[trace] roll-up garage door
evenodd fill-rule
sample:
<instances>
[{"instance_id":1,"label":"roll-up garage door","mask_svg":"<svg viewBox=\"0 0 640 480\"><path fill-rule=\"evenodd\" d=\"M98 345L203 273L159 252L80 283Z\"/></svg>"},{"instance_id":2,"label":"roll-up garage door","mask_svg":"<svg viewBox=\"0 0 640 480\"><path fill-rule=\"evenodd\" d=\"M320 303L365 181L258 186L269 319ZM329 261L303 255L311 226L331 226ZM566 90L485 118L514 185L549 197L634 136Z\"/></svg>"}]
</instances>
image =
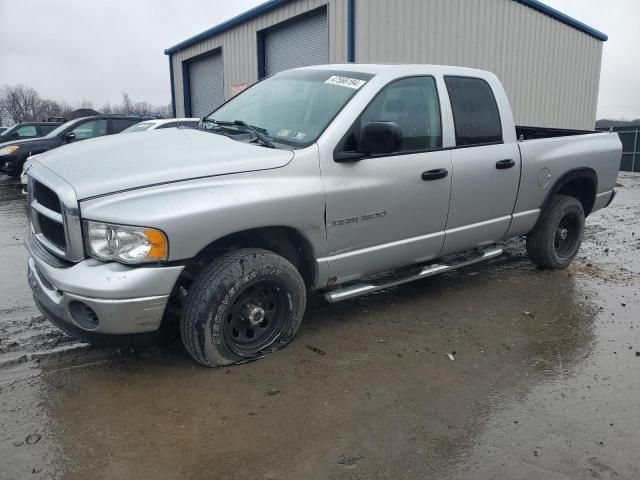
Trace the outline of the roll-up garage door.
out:
<instances>
[{"instance_id":1,"label":"roll-up garage door","mask_svg":"<svg viewBox=\"0 0 640 480\"><path fill-rule=\"evenodd\" d=\"M191 103L191 117L199 117L208 114L224 102L223 64L222 59L222 54L218 52L200 59L189 62L189 83Z\"/></svg>"},{"instance_id":2,"label":"roll-up garage door","mask_svg":"<svg viewBox=\"0 0 640 480\"><path fill-rule=\"evenodd\" d=\"M292 68L328 63L328 26L326 9L323 8L317 12L304 16L300 19L289 22L282 26L276 27L266 32L264 38L265 70L266 76Z\"/></svg>"}]
</instances>

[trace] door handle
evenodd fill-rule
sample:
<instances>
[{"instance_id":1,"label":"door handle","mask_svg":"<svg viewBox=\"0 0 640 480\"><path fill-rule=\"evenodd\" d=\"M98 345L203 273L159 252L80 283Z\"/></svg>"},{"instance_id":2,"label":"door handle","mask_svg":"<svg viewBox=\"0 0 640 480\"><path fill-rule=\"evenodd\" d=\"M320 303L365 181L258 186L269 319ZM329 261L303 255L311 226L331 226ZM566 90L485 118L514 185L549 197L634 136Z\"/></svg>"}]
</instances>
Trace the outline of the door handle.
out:
<instances>
[{"instance_id":1,"label":"door handle","mask_svg":"<svg viewBox=\"0 0 640 480\"><path fill-rule=\"evenodd\" d=\"M444 168L439 169L435 169L423 172L421 177L423 181L428 181L440 179L448 177L448 170Z\"/></svg>"},{"instance_id":2,"label":"door handle","mask_svg":"<svg viewBox=\"0 0 640 480\"><path fill-rule=\"evenodd\" d=\"M515 161L511 159L506 159L496 162L496 169L506 169L511 168L515 166Z\"/></svg>"}]
</instances>

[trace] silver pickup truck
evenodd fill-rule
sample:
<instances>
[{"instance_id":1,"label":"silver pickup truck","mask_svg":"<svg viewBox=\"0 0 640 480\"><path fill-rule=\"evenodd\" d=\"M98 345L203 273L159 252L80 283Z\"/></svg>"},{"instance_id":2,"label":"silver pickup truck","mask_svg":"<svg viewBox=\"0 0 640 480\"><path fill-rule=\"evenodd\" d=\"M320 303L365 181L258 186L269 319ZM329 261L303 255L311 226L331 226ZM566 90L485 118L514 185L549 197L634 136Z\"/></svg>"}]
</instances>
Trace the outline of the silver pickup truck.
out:
<instances>
[{"instance_id":1,"label":"silver pickup truck","mask_svg":"<svg viewBox=\"0 0 640 480\"><path fill-rule=\"evenodd\" d=\"M616 134L515 126L507 96L495 74L468 68L422 65L346 65L311 66L283 72L261 81L201 119L198 130L171 129L106 137L57 149L34 158L28 171L31 223L26 234L29 280L37 305L51 321L70 334L94 343L120 337L134 340L157 331L173 312L180 312L180 331L186 351L202 365L217 366L256 359L291 342L302 322L308 291L321 290L331 303L418 279L500 255L496 243L508 237L525 236L529 256L538 267L564 268L574 259L582 240L585 217L612 202L622 146Z\"/></svg>"}]
</instances>

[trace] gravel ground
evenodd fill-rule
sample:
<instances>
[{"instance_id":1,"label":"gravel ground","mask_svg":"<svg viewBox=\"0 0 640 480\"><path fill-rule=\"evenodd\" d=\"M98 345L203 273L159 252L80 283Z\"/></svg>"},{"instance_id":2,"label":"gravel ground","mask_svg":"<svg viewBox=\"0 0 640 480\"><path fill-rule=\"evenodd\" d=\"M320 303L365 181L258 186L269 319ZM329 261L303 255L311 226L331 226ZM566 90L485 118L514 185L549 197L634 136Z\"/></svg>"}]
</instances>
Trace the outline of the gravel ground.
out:
<instances>
[{"instance_id":1,"label":"gravel ground","mask_svg":"<svg viewBox=\"0 0 640 480\"><path fill-rule=\"evenodd\" d=\"M490 262L332 306L313 297L300 333L290 347L258 362L224 369L203 369L190 360L175 337L169 335L154 346L143 350L93 348L67 337L44 320L34 306L26 281L26 255L21 241L27 221L24 198L16 181L0 178L0 475L0 479L28 478L349 479L362 478L511 479L640 478L640 374L640 299L640 176L621 173L618 197L611 207L588 218L585 242L576 262L565 271L539 271L527 260L521 238L506 243L506 255Z\"/></svg>"}]
</instances>

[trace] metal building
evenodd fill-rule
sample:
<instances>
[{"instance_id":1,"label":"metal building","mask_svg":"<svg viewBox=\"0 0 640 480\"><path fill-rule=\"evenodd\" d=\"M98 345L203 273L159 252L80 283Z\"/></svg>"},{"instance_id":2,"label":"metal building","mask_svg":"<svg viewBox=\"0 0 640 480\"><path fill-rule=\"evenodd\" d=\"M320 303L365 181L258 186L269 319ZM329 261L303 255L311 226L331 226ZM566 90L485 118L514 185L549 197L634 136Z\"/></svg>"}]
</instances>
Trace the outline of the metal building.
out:
<instances>
[{"instance_id":1,"label":"metal building","mask_svg":"<svg viewBox=\"0 0 640 480\"><path fill-rule=\"evenodd\" d=\"M266 76L289 68L324 63L422 63L456 65L487 69L497 74L505 86L518 124L552 127L594 129L603 43L608 39L606 35L536 0L271 0L243 14L165 50L169 58L173 109L176 116L198 116L207 113L247 86Z\"/></svg>"}]
</instances>

